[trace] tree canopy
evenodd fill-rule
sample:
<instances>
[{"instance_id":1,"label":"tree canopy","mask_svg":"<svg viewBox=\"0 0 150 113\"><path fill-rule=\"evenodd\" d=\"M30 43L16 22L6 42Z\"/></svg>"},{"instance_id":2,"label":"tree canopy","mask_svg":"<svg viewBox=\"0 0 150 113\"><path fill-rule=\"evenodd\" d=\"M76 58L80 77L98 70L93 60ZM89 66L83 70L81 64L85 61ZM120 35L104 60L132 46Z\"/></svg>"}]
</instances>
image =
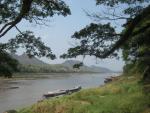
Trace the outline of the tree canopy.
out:
<instances>
[{"instance_id":1,"label":"tree canopy","mask_svg":"<svg viewBox=\"0 0 150 113\"><path fill-rule=\"evenodd\" d=\"M95 21L88 25L84 28L79 31L75 32L71 37L79 42L76 46L69 49L67 53L62 55L61 57L66 58L72 58L81 55L85 56L86 55L94 56L102 59L110 57L116 57L119 49L123 50L123 58L126 62L126 64L143 64L143 69L141 70L149 69L150 65L149 61L150 55L150 51L149 47L150 43L149 35L150 31L150 0L96 0L96 5L101 6L108 9L105 10L108 12L94 13L90 13L86 12L87 15ZM71 14L69 7L65 3L64 1L60 0L16 0L0 0L0 38L4 38L5 34L9 32L10 29L15 28L20 33L6 43L0 43L1 56L8 54L8 51L15 52L17 48L24 47L26 50L26 52L29 57L37 56L41 57L45 56L55 60L56 56L52 52L50 48L45 45L41 40L40 37L35 37L32 31L21 31L16 25L24 20L30 23L35 23L39 25L44 24L51 17L55 15L59 15L66 16ZM114 27L111 22L115 20L124 20L124 22L121 26L123 30L120 32L117 31L117 27ZM2 60L0 62L1 66L6 65L12 67L12 66L6 59L4 64ZM121 14L115 10L120 9ZM103 20L108 20L105 22L101 21ZM10 69L13 70L13 68Z\"/></svg>"},{"instance_id":2,"label":"tree canopy","mask_svg":"<svg viewBox=\"0 0 150 113\"><path fill-rule=\"evenodd\" d=\"M30 57L36 56L41 57L47 57L51 59L55 59L57 57L52 53L51 49L42 42L40 37L35 37L33 33L33 31L22 31L19 27L18 29L17 24L23 21L27 21L30 23L35 23L39 25L45 25L45 24L49 19L49 18L54 16L55 15L59 15L66 16L71 14L69 7L69 6L66 5L64 1L60 0L1 0L0 3L0 38L6 38L4 37L12 28L16 28L16 30L20 33L15 37L11 39L6 43L0 43L0 52L1 50L0 56L4 58L3 56L8 56L7 59L8 60L2 61L4 60L0 60L0 65L5 67L9 67L13 70L13 66L10 62L9 64L9 60L14 62L15 60L11 58L8 54L9 50L11 52L16 52L16 49L22 47L26 49L26 54ZM9 71L10 73L7 73L10 75L11 73L12 71ZM1 72L2 71L5 69L1 68ZM16 67L17 62L14 66Z\"/></svg>"},{"instance_id":3,"label":"tree canopy","mask_svg":"<svg viewBox=\"0 0 150 113\"><path fill-rule=\"evenodd\" d=\"M123 16L119 18L114 18L119 16L111 14L112 18L108 17L105 16L107 15L99 15L93 14L95 15L89 15L93 17L93 18L97 18L97 21L99 18L99 21L103 19L108 20L110 20L110 22L106 24L100 23L92 23L81 30L77 32L76 31L72 37L72 38L76 39L80 41L80 44L77 46L68 50L68 56L66 53L66 57L75 57L79 55L93 55L99 58L105 58L111 55L113 55L114 51L121 47L129 38L131 38L136 35L143 32L144 31L148 28L150 27L150 24L148 23L138 29L137 29L136 29L143 20L147 17L149 19L150 10L150 6L147 4L146 3L150 3L146 0L133 0L135 1L127 0L97 0L97 5L105 5L109 7L115 7L116 5L127 4L130 6L128 7L123 10L124 16ZM110 23L112 19L123 19L121 18L126 19L126 23L123 25L122 26L125 30L121 33L118 34L115 29ZM145 3L146 5L142 5ZM64 56L65 58L65 53Z\"/></svg>"},{"instance_id":4,"label":"tree canopy","mask_svg":"<svg viewBox=\"0 0 150 113\"><path fill-rule=\"evenodd\" d=\"M103 12L103 14L99 13L95 13L89 14L91 13L86 12L88 16L94 20L96 20L94 22L79 31L75 32L72 36L72 38L76 40L79 43L74 47L70 48L66 54L61 55L62 58L72 58L81 55L85 56L86 55L94 56L102 59L110 57L116 57L118 52L117 50L122 49L123 51L123 57L126 62L126 64L129 64L141 61L145 62L143 66L143 71L144 71L146 67L150 67L150 48L150 37L149 39L150 33L150 1L148 0L96 0L96 5L103 6L103 7L108 8L108 12ZM119 33L117 32L117 28L112 25L113 20L123 20L125 21L122 25L123 30ZM118 14L118 13L115 8L121 9L122 14ZM101 21L106 19L108 23L105 23Z\"/></svg>"}]
</instances>

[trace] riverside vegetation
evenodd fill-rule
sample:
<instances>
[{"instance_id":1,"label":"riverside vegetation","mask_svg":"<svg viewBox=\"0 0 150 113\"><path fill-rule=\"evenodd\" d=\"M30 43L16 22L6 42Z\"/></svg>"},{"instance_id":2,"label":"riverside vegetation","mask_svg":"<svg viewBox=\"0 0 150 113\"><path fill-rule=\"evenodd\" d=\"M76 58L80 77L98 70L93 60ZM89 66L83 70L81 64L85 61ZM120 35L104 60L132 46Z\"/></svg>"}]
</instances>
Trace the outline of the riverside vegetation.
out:
<instances>
[{"instance_id":1,"label":"riverside vegetation","mask_svg":"<svg viewBox=\"0 0 150 113\"><path fill-rule=\"evenodd\" d=\"M139 74L135 74L131 76L123 76L117 77L117 80L99 87L95 88L81 90L81 91L71 95L63 96L65 97L54 98L40 102L37 103L29 107L18 110L18 113L150 113L150 93L148 93L150 88L150 84L143 85L140 78L141 77Z\"/></svg>"},{"instance_id":2,"label":"riverside vegetation","mask_svg":"<svg viewBox=\"0 0 150 113\"><path fill-rule=\"evenodd\" d=\"M60 56L62 58L75 58L81 55L85 57L87 55L102 59L107 58L118 57L119 50L122 50L122 56L125 63L124 72L132 71L132 73L125 73L125 75L119 78L119 80L113 82L99 88L84 90L80 92L73 95L67 96L57 99L53 99L44 101L36 104L31 107L23 109L18 111L20 113L150 113L150 83L150 22L150 0L96 0L96 5L106 9L104 11L110 10L110 12L103 12L103 10L99 10L102 12L89 14L87 11L87 15L95 21L94 21L80 30L75 32L71 37L79 42L75 47L69 48L67 52ZM0 75L7 77L12 77L12 74L17 71L18 66L18 62L9 55L9 52L16 52L17 49L22 47L26 49L26 54L31 58L35 56L42 57L47 57L53 60L57 57L52 53L51 49L44 44L39 37L35 36L32 31L21 31L17 26L17 24L23 22L22 20L26 20L30 23L36 22L38 25L39 21L41 24L44 20L44 19L52 17L57 14L59 15L66 16L71 14L70 7L66 3L61 0L49 0L52 2L48 2L48 0L22 0L19 2L16 0L1 0L0 5L0 18L1 16L0 23L1 26L0 31L0 38L3 38L12 28L16 28L19 33L16 37L11 39L5 43L0 43ZM114 27L114 21L111 20L116 20L116 22L121 23ZM123 29L119 32L117 30L121 28ZM101 20L106 20L107 23L105 23ZM120 20L124 20L122 24ZM136 71L140 74L135 74Z\"/></svg>"}]
</instances>

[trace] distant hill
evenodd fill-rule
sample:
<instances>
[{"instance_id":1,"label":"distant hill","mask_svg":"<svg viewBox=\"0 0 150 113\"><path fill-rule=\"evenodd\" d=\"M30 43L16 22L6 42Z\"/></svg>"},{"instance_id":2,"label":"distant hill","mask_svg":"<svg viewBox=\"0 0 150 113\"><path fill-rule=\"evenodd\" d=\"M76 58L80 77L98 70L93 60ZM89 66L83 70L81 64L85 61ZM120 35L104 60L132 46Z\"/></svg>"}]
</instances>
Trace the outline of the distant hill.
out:
<instances>
[{"instance_id":1,"label":"distant hill","mask_svg":"<svg viewBox=\"0 0 150 113\"><path fill-rule=\"evenodd\" d=\"M93 66L88 66L84 65L80 67L80 70L83 71L96 72L106 73L107 72L113 72L113 71L107 68L97 66L91 65ZM75 60L68 60L62 63L62 65L66 66L71 67L75 64L77 64L81 63L81 61Z\"/></svg>"},{"instance_id":2,"label":"distant hill","mask_svg":"<svg viewBox=\"0 0 150 113\"><path fill-rule=\"evenodd\" d=\"M20 55L12 54L11 55L14 59L18 60L21 65L20 66L20 70L23 72L38 72L36 73L40 72L44 73L44 72L48 73L46 72L92 72L103 73L114 72L108 69L103 67L93 66L95 65L91 66L87 66L83 64L84 65L79 68L81 69L75 69L74 70L73 65L81 63L81 61L75 60L67 60L61 64L48 64L42 61L35 57L31 58L30 58L25 54Z\"/></svg>"},{"instance_id":3,"label":"distant hill","mask_svg":"<svg viewBox=\"0 0 150 113\"><path fill-rule=\"evenodd\" d=\"M27 65L25 64L30 65L45 65L46 63L36 58L37 57L30 58L25 54L20 55L12 54L11 55L14 59L18 60L20 64L24 64Z\"/></svg>"},{"instance_id":4,"label":"distant hill","mask_svg":"<svg viewBox=\"0 0 150 113\"><path fill-rule=\"evenodd\" d=\"M75 60L66 60L66 61L62 63L62 65L67 66L73 66L73 65L81 63L81 61Z\"/></svg>"},{"instance_id":5,"label":"distant hill","mask_svg":"<svg viewBox=\"0 0 150 113\"><path fill-rule=\"evenodd\" d=\"M109 72L113 72L113 71L107 68L96 66L93 65L89 67L95 72L103 72L101 73Z\"/></svg>"}]
</instances>

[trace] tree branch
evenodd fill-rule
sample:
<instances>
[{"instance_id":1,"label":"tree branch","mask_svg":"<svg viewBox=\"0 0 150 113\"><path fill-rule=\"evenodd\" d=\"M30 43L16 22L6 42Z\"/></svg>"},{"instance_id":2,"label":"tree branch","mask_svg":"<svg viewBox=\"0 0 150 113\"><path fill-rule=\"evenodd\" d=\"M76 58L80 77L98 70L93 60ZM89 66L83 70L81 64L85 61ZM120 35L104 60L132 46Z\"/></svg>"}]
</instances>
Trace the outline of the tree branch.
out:
<instances>
[{"instance_id":1,"label":"tree branch","mask_svg":"<svg viewBox=\"0 0 150 113\"><path fill-rule=\"evenodd\" d=\"M6 24L0 29L0 33L4 31L3 30L8 26L11 25L11 22L10 22Z\"/></svg>"},{"instance_id":2,"label":"tree branch","mask_svg":"<svg viewBox=\"0 0 150 113\"><path fill-rule=\"evenodd\" d=\"M16 25L15 27L20 34L24 35L21 31Z\"/></svg>"},{"instance_id":3,"label":"tree branch","mask_svg":"<svg viewBox=\"0 0 150 113\"><path fill-rule=\"evenodd\" d=\"M142 13L138 15L133 19L127 23L127 30L126 31L120 39L115 43L111 49L104 54L102 55L97 55L97 57L101 58L105 58L109 56L111 54L117 49L123 45L129 38L133 38L131 37L136 26L143 18L144 17L146 17L149 13L150 15L150 5L144 9ZM144 30L149 27L149 25L145 27L144 28L143 30L142 28L139 32L143 31ZM137 33L133 34L136 35L136 34Z\"/></svg>"},{"instance_id":4,"label":"tree branch","mask_svg":"<svg viewBox=\"0 0 150 113\"><path fill-rule=\"evenodd\" d=\"M27 14L28 14L29 10L30 10L31 6L33 0L23 0L22 3L22 7L19 14L14 21L8 23L4 25L0 31L0 38L4 36L8 31L21 21L23 17ZM8 25L9 27L6 29L5 29Z\"/></svg>"}]
</instances>

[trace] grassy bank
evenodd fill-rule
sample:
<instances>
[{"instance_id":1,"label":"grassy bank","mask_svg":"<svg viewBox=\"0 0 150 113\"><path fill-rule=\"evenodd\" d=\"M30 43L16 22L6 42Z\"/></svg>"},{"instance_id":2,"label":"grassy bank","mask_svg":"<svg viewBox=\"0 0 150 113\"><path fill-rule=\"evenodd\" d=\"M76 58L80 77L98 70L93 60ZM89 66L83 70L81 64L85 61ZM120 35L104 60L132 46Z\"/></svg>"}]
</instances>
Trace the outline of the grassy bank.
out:
<instances>
[{"instance_id":1,"label":"grassy bank","mask_svg":"<svg viewBox=\"0 0 150 113\"><path fill-rule=\"evenodd\" d=\"M113 82L97 88L87 89L81 91L72 95L56 98L51 99L40 102L30 107L19 110L19 113L150 113L150 93L146 94L143 90L143 85L139 82L139 78L136 76L131 76L129 77L119 77L118 80L114 81ZM145 86L148 88L150 85Z\"/></svg>"}]
</instances>

